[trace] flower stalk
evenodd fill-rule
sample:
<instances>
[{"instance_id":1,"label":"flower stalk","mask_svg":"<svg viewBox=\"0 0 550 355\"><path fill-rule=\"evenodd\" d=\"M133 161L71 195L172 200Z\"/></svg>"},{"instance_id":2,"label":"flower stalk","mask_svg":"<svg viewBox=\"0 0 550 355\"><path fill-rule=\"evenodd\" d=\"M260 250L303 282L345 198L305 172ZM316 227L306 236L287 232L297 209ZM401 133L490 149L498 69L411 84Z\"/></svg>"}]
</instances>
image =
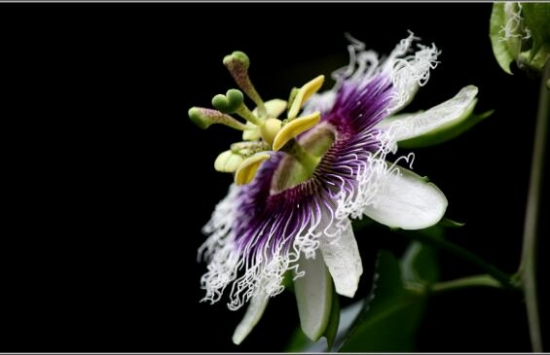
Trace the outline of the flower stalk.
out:
<instances>
[{"instance_id":1,"label":"flower stalk","mask_svg":"<svg viewBox=\"0 0 550 355\"><path fill-rule=\"evenodd\" d=\"M499 282L505 289L517 289L518 287L511 276L501 270L470 251L453 243L443 239L430 236L420 231L416 232L410 232L404 233L406 236L413 240L445 250L479 268Z\"/></svg>"},{"instance_id":2,"label":"flower stalk","mask_svg":"<svg viewBox=\"0 0 550 355\"><path fill-rule=\"evenodd\" d=\"M480 274L456 279L448 281L440 282L433 284L430 288L430 292L438 293L443 292L450 291L467 288L476 287L483 287L502 288L502 284L492 276L487 274Z\"/></svg>"},{"instance_id":3,"label":"flower stalk","mask_svg":"<svg viewBox=\"0 0 550 355\"><path fill-rule=\"evenodd\" d=\"M538 353L543 351L537 296L536 277L536 261L537 231L543 171L545 155L548 118L550 114L550 88L546 88L546 84L550 79L550 61L547 61L545 67L543 76L541 81L538 113L535 130L535 134L530 181L527 201L525 221L523 237L523 247L520 265L518 272L524 292L526 304L530 337L533 351Z\"/></svg>"}]
</instances>

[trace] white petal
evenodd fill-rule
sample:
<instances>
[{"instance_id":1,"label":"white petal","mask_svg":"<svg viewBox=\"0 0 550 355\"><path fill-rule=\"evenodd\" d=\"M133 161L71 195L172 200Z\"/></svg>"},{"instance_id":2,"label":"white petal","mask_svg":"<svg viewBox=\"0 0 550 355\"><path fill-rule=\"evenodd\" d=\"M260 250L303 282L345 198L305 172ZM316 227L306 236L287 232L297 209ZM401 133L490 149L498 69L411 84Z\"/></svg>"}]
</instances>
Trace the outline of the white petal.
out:
<instances>
[{"instance_id":1,"label":"white petal","mask_svg":"<svg viewBox=\"0 0 550 355\"><path fill-rule=\"evenodd\" d=\"M294 282L295 291L302 330L313 341L317 341L323 334L328 324L331 309L332 297L332 288L330 276L320 253L316 253L315 258L311 259L301 258L299 262L299 270L305 272L305 275L297 278Z\"/></svg>"},{"instance_id":2,"label":"white petal","mask_svg":"<svg viewBox=\"0 0 550 355\"><path fill-rule=\"evenodd\" d=\"M433 184L411 171L401 167L397 168L385 178L380 180L377 192L373 204L369 204L364 211L366 215L380 223L392 227L410 230L421 229L429 227L437 223L443 216L448 204L447 200L443 193Z\"/></svg>"},{"instance_id":3,"label":"white petal","mask_svg":"<svg viewBox=\"0 0 550 355\"><path fill-rule=\"evenodd\" d=\"M233 335L232 340L238 346L248 335L256 325L261 318L269 301L269 297L263 292L261 292L252 298L249 305L247 310L243 319L237 327Z\"/></svg>"},{"instance_id":4,"label":"white petal","mask_svg":"<svg viewBox=\"0 0 550 355\"><path fill-rule=\"evenodd\" d=\"M397 141L405 140L448 128L457 124L468 117L473 110L476 103L476 97L478 90L477 86L470 85L461 89L457 95L450 99L424 112L391 116L378 123L377 128L387 129L391 130L391 136Z\"/></svg>"},{"instance_id":5,"label":"white petal","mask_svg":"<svg viewBox=\"0 0 550 355\"><path fill-rule=\"evenodd\" d=\"M343 222L343 229L338 232L336 227L331 228L337 234L331 237L331 230L327 231L328 235L324 235L321 239L320 247L323 257L333 279L337 293L344 296L353 297L357 289L360 277L363 271L361 259L356 241L350 221L346 219Z\"/></svg>"}]
</instances>

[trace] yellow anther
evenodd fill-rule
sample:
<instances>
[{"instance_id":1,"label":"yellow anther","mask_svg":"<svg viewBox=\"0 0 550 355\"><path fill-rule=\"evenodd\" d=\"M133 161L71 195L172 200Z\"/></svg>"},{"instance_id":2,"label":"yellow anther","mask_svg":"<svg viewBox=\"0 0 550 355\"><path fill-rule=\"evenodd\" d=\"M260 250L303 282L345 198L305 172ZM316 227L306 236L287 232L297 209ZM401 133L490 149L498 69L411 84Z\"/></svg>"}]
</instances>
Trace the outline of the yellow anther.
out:
<instances>
[{"instance_id":1,"label":"yellow anther","mask_svg":"<svg viewBox=\"0 0 550 355\"><path fill-rule=\"evenodd\" d=\"M226 172L231 173L235 172L244 159L243 157L229 150L220 154L216 159L214 165L215 170L222 172Z\"/></svg>"},{"instance_id":2,"label":"yellow anther","mask_svg":"<svg viewBox=\"0 0 550 355\"><path fill-rule=\"evenodd\" d=\"M242 185L247 184L251 182L255 176L258 169L263 161L267 160L270 156L270 154L264 152L260 152L253 155L242 162L238 168L235 175L235 183L238 185Z\"/></svg>"},{"instance_id":3,"label":"yellow anther","mask_svg":"<svg viewBox=\"0 0 550 355\"><path fill-rule=\"evenodd\" d=\"M266 139L271 145L274 136L280 128L280 121L276 119L279 123L272 121L265 126L263 132L260 127L250 122L246 122L246 127L244 131L242 136L243 140L250 141L254 141L259 139L264 133L272 132L275 128L275 132L270 134L271 138ZM285 110L287 106L286 100L276 99L265 102L265 106L268 116L273 119L281 115ZM254 115L258 116L259 112L259 108L255 108L252 112Z\"/></svg>"},{"instance_id":4,"label":"yellow anther","mask_svg":"<svg viewBox=\"0 0 550 355\"><path fill-rule=\"evenodd\" d=\"M259 127L247 121L246 128L243 132L242 138L246 141L253 141L258 140L261 136L261 132Z\"/></svg>"},{"instance_id":5,"label":"yellow anther","mask_svg":"<svg viewBox=\"0 0 550 355\"><path fill-rule=\"evenodd\" d=\"M288 141L300 134L306 131L316 125L320 120L320 112L314 112L314 113L301 117L287 123L283 126L275 137L272 146L273 150L276 151L280 150Z\"/></svg>"},{"instance_id":6,"label":"yellow anther","mask_svg":"<svg viewBox=\"0 0 550 355\"><path fill-rule=\"evenodd\" d=\"M266 102L265 101L265 106L267 113L268 117L278 118L285 110L287 106L287 102L284 100L278 99L274 99ZM253 109L253 113L257 116L259 115L258 108Z\"/></svg>"},{"instance_id":7,"label":"yellow anther","mask_svg":"<svg viewBox=\"0 0 550 355\"><path fill-rule=\"evenodd\" d=\"M293 120L297 116L299 111L303 104L308 98L319 90L323 84L324 80L324 75L321 75L303 85L299 90L293 102L288 114L288 119Z\"/></svg>"},{"instance_id":8,"label":"yellow anther","mask_svg":"<svg viewBox=\"0 0 550 355\"><path fill-rule=\"evenodd\" d=\"M264 140L266 142L270 145L272 145L275 137L281 129L282 123L279 119L275 118L268 118L265 122L261 127L260 129L262 137Z\"/></svg>"}]
</instances>

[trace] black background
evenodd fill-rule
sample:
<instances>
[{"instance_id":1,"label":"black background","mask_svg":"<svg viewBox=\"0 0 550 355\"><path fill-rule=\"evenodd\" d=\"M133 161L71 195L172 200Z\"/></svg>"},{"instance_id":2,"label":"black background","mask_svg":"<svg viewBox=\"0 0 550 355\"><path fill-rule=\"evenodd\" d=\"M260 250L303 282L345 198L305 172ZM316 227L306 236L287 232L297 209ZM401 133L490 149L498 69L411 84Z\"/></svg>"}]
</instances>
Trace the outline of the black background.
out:
<instances>
[{"instance_id":1,"label":"black background","mask_svg":"<svg viewBox=\"0 0 550 355\"><path fill-rule=\"evenodd\" d=\"M231 344L231 336L244 311L230 312L222 301L214 306L199 302L202 297L199 280L207 266L196 261L197 249L204 239L200 232L217 202L224 196L232 177L214 172L214 157L236 139L239 133L217 126L203 132L189 122L186 111L192 106L208 106L212 96L234 86L220 60L234 50L243 50L251 57L251 75L263 98L286 97L290 88L347 64L345 31L366 43L367 47L385 55L411 30L427 44L435 43L442 52L439 65L408 110L425 109L449 98L469 83L480 88L477 112L496 109L493 116L463 136L440 146L416 151L415 171L432 179L449 198L448 217L467 223L463 229L452 231L450 238L513 274L519 261L539 83L520 73L510 77L500 69L493 56L488 35L491 4L370 3L354 4L247 4L152 3L146 4L1 4L0 9L0 37L4 101L4 163L6 207L1 253L0 351L152 351L156 352L225 351L282 351L299 321L293 296L287 292L273 300L257 328L239 348ZM418 351L530 351L523 303L517 296L498 291L478 289L433 297L418 336ZM384 231L358 236L367 272L357 296L368 293L374 255L378 246L401 252L407 241ZM451 256L442 253L443 280L480 272ZM541 299L547 298L547 225L543 224L540 241Z\"/></svg>"}]
</instances>

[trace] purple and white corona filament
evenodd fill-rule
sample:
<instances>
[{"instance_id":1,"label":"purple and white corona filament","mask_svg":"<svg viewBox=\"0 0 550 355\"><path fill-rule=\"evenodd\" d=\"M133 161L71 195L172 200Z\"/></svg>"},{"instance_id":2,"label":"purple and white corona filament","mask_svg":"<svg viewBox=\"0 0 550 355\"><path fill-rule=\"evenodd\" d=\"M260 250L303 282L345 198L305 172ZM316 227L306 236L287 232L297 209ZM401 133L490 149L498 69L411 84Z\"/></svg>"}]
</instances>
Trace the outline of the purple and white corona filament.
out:
<instances>
[{"instance_id":1,"label":"purple and white corona filament","mask_svg":"<svg viewBox=\"0 0 550 355\"><path fill-rule=\"evenodd\" d=\"M219 111L197 108L190 109L189 115L199 126L206 127L213 123L221 123L243 131L243 141L234 145L217 159L216 168L221 171L235 172L237 182L230 187L228 196L219 203L203 232L209 237L200 249L199 256L208 263L206 274L201 279L202 288L206 291L205 301L218 302L225 292L229 297L229 308L235 310L249 302L249 307L232 340L239 344L258 322L270 298L282 292L285 275L292 273L302 327L307 335L316 341L323 333L329 316L333 282L337 294L353 298L362 272L362 264L350 221L365 215L380 223L396 228L420 229L435 225L443 216L447 206L447 199L436 186L407 169L386 161L387 156L396 152L398 142L427 134L461 119L467 111L473 110L477 88L470 86L463 89L453 98L423 113L395 116L412 98L419 87L427 82L431 68L435 68L438 51L434 46L427 47L419 45L413 51L414 38L412 34L401 42L386 59L380 60L375 52L364 50L362 44L354 40L350 46L350 65L334 73L335 87L326 93L314 94L322 86L322 76L293 91L289 102L276 99L264 103L248 79L248 58L238 51L224 61L240 88L258 105L253 111L247 109L238 90L214 98L213 103ZM237 113L247 121L245 125L231 117L228 113ZM289 116L284 120L276 119L286 109Z\"/></svg>"}]
</instances>

